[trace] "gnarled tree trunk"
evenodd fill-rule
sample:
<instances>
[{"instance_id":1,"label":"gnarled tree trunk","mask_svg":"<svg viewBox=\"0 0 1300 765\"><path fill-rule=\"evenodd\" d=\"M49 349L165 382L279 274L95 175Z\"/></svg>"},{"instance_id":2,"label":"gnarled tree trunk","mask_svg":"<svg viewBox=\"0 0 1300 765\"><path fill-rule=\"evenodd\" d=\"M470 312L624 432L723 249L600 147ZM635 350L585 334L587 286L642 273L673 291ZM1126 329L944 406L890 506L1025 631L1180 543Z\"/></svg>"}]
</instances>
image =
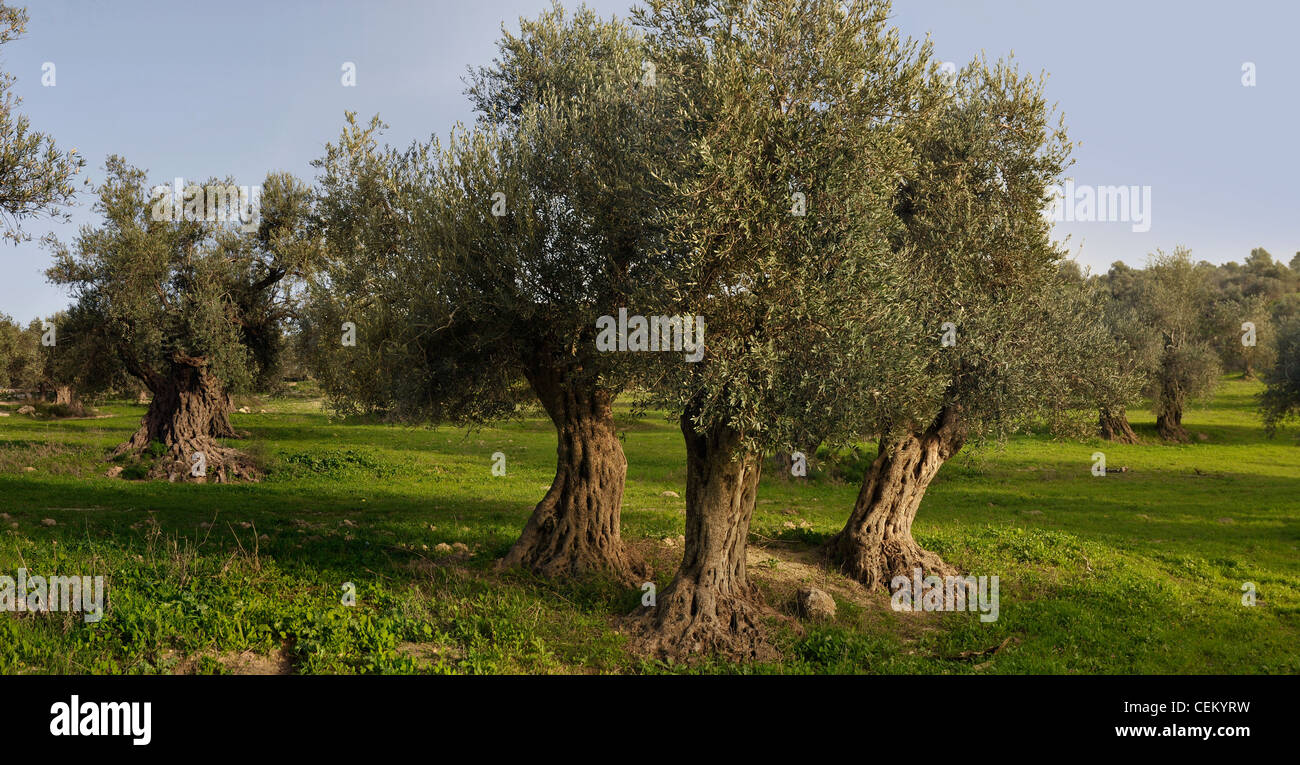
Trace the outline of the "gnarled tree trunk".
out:
<instances>
[{"instance_id":1,"label":"gnarled tree trunk","mask_svg":"<svg viewBox=\"0 0 1300 765\"><path fill-rule=\"evenodd\" d=\"M75 395L71 386L65 385L58 385L55 390L55 405L73 406L75 403Z\"/></svg>"},{"instance_id":2,"label":"gnarled tree trunk","mask_svg":"<svg viewBox=\"0 0 1300 765\"><path fill-rule=\"evenodd\" d=\"M503 559L500 565L526 568L547 577L580 575L597 571L609 572L624 582L640 584L635 575L644 572L644 567L622 542L620 529L622 500L626 476L626 463L612 415L612 394L594 385L564 377L562 372L552 369L535 369L526 374L557 429L557 472L547 493L534 510L518 540Z\"/></svg>"},{"instance_id":3,"label":"gnarled tree trunk","mask_svg":"<svg viewBox=\"0 0 1300 765\"><path fill-rule=\"evenodd\" d=\"M895 576L912 577L914 569L941 576L955 575L958 571L932 552L924 549L912 538L912 524L928 486L943 464L961 449L966 433L955 408L946 406L923 433L911 433L881 442L878 454L866 474L852 513L843 530L828 542L827 549L831 559L839 564L845 573L870 589L887 588Z\"/></svg>"},{"instance_id":4,"label":"gnarled tree trunk","mask_svg":"<svg viewBox=\"0 0 1300 765\"><path fill-rule=\"evenodd\" d=\"M1186 429L1182 426L1181 421L1182 414L1181 410L1169 410L1157 415L1157 430L1160 436L1165 440L1178 443L1186 443L1190 437Z\"/></svg>"},{"instance_id":5,"label":"gnarled tree trunk","mask_svg":"<svg viewBox=\"0 0 1300 765\"><path fill-rule=\"evenodd\" d=\"M117 447L109 459L126 454L138 455L156 460L150 471L151 477L200 482L211 480L219 483L242 479L255 480L258 472L246 456L236 450L222 446L216 439L233 435L228 418L230 400L218 381L208 373L206 359L178 354L173 357L167 376L149 376L145 381L153 396L139 428L130 439ZM156 458L148 453L152 442L162 443L164 453Z\"/></svg>"},{"instance_id":6,"label":"gnarled tree trunk","mask_svg":"<svg viewBox=\"0 0 1300 765\"><path fill-rule=\"evenodd\" d=\"M210 435L216 438L241 438L246 434L235 430L230 422L229 415L234 409L234 402L229 393L222 393L220 400L220 405L213 409Z\"/></svg>"},{"instance_id":7,"label":"gnarled tree trunk","mask_svg":"<svg viewBox=\"0 0 1300 765\"><path fill-rule=\"evenodd\" d=\"M1138 439L1127 419L1126 412L1123 407L1113 409L1102 407L1099 414L1099 430L1101 437L1115 442L1127 444L1138 444Z\"/></svg>"},{"instance_id":8,"label":"gnarled tree trunk","mask_svg":"<svg viewBox=\"0 0 1300 765\"><path fill-rule=\"evenodd\" d=\"M772 652L763 636L759 619L762 602L755 586L747 579L746 547L761 469L761 455L743 451L739 432L721 425L703 433L697 432L688 413L680 420L687 447L685 550L683 560L673 582L658 596L655 608L648 615L650 626L649 651L671 658L685 658L698 653L716 653L743 659L767 658Z\"/></svg>"},{"instance_id":9,"label":"gnarled tree trunk","mask_svg":"<svg viewBox=\"0 0 1300 765\"><path fill-rule=\"evenodd\" d=\"M1173 383L1168 382L1163 385L1157 407L1157 433L1165 440L1180 443L1187 442L1191 437L1181 423L1186 395Z\"/></svg>"}]
</instances>

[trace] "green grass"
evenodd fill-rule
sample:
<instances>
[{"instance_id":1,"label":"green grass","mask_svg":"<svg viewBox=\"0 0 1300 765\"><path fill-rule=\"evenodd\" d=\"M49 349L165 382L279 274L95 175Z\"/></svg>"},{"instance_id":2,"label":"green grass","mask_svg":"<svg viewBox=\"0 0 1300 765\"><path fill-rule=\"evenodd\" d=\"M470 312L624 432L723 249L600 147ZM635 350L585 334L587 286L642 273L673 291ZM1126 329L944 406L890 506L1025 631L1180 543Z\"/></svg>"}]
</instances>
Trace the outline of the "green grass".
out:
<instances>
[{"instance_id":1,"label":"green grass","mask_svg":"<svg viewBox=\"0 0 1300 765\"><path fill-rule=\"evenodd\" d=\"M309 396L254 401L232 420L253 435L241 444L268 468L261 484L228 486L155 483L105 478L104 454L134 429L144 407L119 403L100 406L104 419L0 418L0 568L0 573L104 575L109 583L108 616L86 624L76 614L0 614L0 673L239 672L239 660L269 656L300 673L678 672L1053 673L1297 673L1300 665L1300 449L1290 435L1266 440L1252 406L1257 384L1226 379L1216 399L1185 414L1189 430L1207 437L1182 447L1157 444L1151 416L1135 410L1132 421L1145 444L1133 446L1026 436L964 453L944 468L926 498L914 530L920 542L968 572L1001 577L1000 618L984 624L973 614L896 614L884 594L867 595L804 560L845 520L857 487L817 472L810 480L764 479L750 537L761 561L750 570L777 611L791 612L788 595L795 579L833 582L840 611L833 623L796 628L791 618L773 620L783 659L775 664L739 666L710 660L691 667L669 666L629 656L617 620L637 607L641 592L600 581L557 583L493 569L548 486L554 466L554 433L541 417L477 431L416 429L330 419ZM624 536L652 559L660 589L670 580L680 548L659 542L683 533L684 501L662 493L683 491L682 442L673 424L657 416L635 419L619 410L630 471L623 512ZM1090 473L1094 451L1129 471L1096 479ZM491 476L491 454L507 454L507 476ZM1257 585L1258 606L1242 606L1242 583ZM341 604L346 582L355 583L356 607ZM440 543L469 549L440 552Z\"/></svg>"}]
</instances>

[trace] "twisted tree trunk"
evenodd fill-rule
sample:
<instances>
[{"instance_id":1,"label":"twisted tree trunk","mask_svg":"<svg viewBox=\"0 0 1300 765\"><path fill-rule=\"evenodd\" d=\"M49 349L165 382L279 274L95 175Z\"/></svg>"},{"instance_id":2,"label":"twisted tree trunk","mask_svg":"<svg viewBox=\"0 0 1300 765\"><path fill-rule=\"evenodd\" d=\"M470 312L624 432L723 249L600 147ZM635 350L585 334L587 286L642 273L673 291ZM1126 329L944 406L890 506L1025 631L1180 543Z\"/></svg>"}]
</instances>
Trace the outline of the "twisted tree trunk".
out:
<instances>
[{"instance_id":1,"label":"twisted tree trunk","mask_svg":"<svg viewBox=\"0 0 1300 765\"><path fill-rule=\"evenodd\" d=\"M1157 431L1163 440L1178 443L1184 443L1190 440L1190 436L1187 430L1182 426L1181 421L1182 414L1181 410L1171 410L1157 416Z\"/></svg>"},{"instance_id":2,"label":"twisted tree trunk","mask_svg":"<svg viewBox=\"0 0 1300 765\"><path fill-rule=\"evenodd\" d=\"M154 461L149 473L150 477L199 482L213 481L221 483L237 480L255 480L259 475L247 456L222 445L215 439L236 436L228 420L230 400L218 381L208 373L206 359L177 353L172 359L167 375L148 375L145 380L153 395L140 426L130 439L117 447L109 459L131 453ZM163 445L163 454L156 456L149 452L153 441Z\"/></svg>"},{"instance_id":3,"label":"twisted tree trunk","mask_svg":"<svg viewBox=\"0 0 1300 765\"><path fill-rule=\"evenodd\" d=\"M576 576L598 571L606 572L627 583L641 584L636 575L645 569L621 540L621 508L627 467L612 414L612 394L594 385L565 376L559 369L531 369L526 375L557 429L557 468L551 487L534 510L518 540L501 561L502 566L525 568L547 577Z\"/></svg>"},{"instance_id":4,"label":"twisted tree trunk","mask_svg":"<svg viewBox=\"0 0 1300 765\"><path fill-rule=\"evenodd\" d=\"M1165 440L1178 443L1184 443L1190 440L1190 435L1181 423L1186 395L1178 386L1171 382L1166 382L1162 387L1158 404L1157 419L1157 433Z\"/></svg>"},{"instance_id":5,"label":"twisted tree trunk","mask_svg":"<svg viewBox=\"0 0 1300 765\"><path fill-rule=\"evenodd\" d=\"M933 552L924 549L912 538L912 524L927 488L944 463L958 452L964 443L966 433L956 408L946 406L923 433L911 433L881 442L878 454L866 474L852 513L844 528L827 543L827 552L846 574L870 588L887 588L895 576L912 577L914 568L940 576L956 575L957 571Z\"/></svg>"},{"instance_id":6,"label":"twisted tree trunk","mask_svg":"<svg viewBox=\"0 0 1300 765\"><path fill-rule=\"evenodd\" d=\"M657 605L650 614L650 642L648 649L664 657L681 658L704 652L746 659L765 658L772 653L763 635L759 618L763 603L755 586L747 579L746 546L761 469L760 455L742 450L739 432L721 425L703 433L696 432L689 413L682 416L681 424L687 448L685 556L673 581L657 598Z\"/></svg>"},{"instance_id":7,"label":"twisted tree trunk","mask_svg":"<svg viewBox=\"0 0 1300 765\"><path fill-rule=\"evenodd\" d=\"M1138 444L1138 439L1127 419L1126 412L1123 406L1113 410L1102 406L1099 415L1099 430L1101 437L1115 442L1127 444Z\"/></svg>"}]
</instances>

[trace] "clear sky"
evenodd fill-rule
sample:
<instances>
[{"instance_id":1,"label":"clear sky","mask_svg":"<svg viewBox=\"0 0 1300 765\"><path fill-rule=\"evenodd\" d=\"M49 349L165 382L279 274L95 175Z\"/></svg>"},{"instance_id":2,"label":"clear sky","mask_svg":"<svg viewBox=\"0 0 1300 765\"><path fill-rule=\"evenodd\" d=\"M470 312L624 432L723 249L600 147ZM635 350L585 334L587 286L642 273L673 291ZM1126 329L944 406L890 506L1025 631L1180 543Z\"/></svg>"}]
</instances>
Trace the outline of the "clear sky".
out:
<instances>
[{"instance_id":1,"label":"clear sky","mask_svg":"<svg viewBox=\"0 0 1300 765\"><path fill-rule=\"evenodd\" d=\"M17 77L16 89L35 128L84 153L93 182L101 180L103 159L112 152L149 171L151 184L230 175L240 184L257 185L269 170L287 170L310 180L310 162L340 131L345 110L382 115L394 143L446 133L456 121L472 122L461 80L468 66L490 63L501 26L549 7L549 0L225 0L213 3L164 0L29 0L30 21L26 37L0 48L0 67ZM1150 230L1136 232L1131 222L1060 222L1056 229L1080 262L1100 271L1118 259L1139 267L1153 249L1187 245L1199 260L1240 262L1258 245L1287 262L1300 248L1300 147L1300 57L1294 43L1300 24L1300 4L1289 0L1214 2L1162 0L1097 0L1081 3L1023 0L896 0L895 22L908 36L931 36L939 58L961 65L982 51L995 58L1013 52L1026 70L1049 72L1049 95L1064 111L1072 138L1080 142L1071 176L1078 185L1151 187ZM0 246L0 310L24 321L65 307L68 297L44 280L49 257L36 240L48 230L70 240L78 224L95 220L86 193L71 224L29 223L33 242ZM626 16L631 0L590 0L600 14ZM342 66L356 63L356 87L341 86ZM44 63L54 63L55 86L42 86ZM1243 64L1254 64L1255 86L1243 86Z\"/></svg>"}]
</instances>

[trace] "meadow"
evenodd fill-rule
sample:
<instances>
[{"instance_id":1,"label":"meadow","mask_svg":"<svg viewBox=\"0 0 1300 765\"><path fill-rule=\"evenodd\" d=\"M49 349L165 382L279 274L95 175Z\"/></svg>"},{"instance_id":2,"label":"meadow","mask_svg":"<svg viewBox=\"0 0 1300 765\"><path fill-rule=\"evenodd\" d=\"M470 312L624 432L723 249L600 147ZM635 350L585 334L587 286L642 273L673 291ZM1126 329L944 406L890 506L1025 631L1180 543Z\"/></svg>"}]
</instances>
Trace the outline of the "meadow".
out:
<instances>
[{"instance_id":1,"label":"meadow","mask_svg":"<svg viewBox=\"0 0 1300 765\"><path fill-rule=\"evenodd\" d=\"M818 546L844 524L872 447L856 459L814 460L808 479L765 474L751 531L748 569L774 611L770 625L783 658L775 663L670 665L629 653L623 619L640 606L642 591L601 579L561 583L494 568L549 485L554 467L555 431L540 415L480 430L413 428L331 417L311 391L239 402L251 411L231 418L252 436L236 444L256 457L267 475L256 485L204 485L133 480L130 464L112 479L104 456L136 427L145 407L121 401L99 406L100 418L61 419L12 414L0 419L0 573L103 575L108 583L107 615L93 624L74 614L0 613L0 673L654 673L1296 673L1300 671L1300 452L1293 431L1266 439L1254 408L1258 383L1226 378L1212 400L1191 406L1184 419L1195 440L1179 447L1157 441L1152 415L1136 408L1129 416L1143 443L1132 446L1027 435L965 451L943 468L925 499L915 527L916 539L967 573L1000 577L1000 618L985 624L973 613L894 612L886 593L869 593L825 566ZM676 425L655 412L636 417L622 406L617 416L629 465L622 518L624 538L651 564L658 588L666 587L680 559L685 507L682 439ZM807 583L831 593L839 606L833 622L798 620L792 593ZM1091 475L1095 451L1105 452L1109 475ZM505 476L491 474L494 452L506 454ZM1255 587L1256 605L1243 605L1244 584Z\"/></svg>"}]
</instances>

